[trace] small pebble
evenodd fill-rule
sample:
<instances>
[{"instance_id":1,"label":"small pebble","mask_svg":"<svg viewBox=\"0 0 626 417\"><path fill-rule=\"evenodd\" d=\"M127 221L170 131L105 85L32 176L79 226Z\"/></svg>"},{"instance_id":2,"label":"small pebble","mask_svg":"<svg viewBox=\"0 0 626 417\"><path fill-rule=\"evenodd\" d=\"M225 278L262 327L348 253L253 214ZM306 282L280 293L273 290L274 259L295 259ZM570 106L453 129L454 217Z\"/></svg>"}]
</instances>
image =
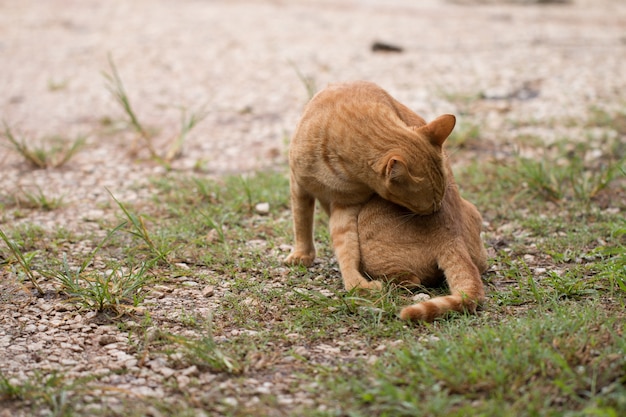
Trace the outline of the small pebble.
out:
<instances>
[{"instance_id":1,"label":"small pebble","mask_svg":"<svg viewBox=\"0 0 626 417\"><path fill-rule=\"evenodd\" d=\"M265 202L262 202L255 205L255 209L256 213L263 215L267 215L268 214L270 210L270 206L269 203Z\"/></svg>"}]
</instances>

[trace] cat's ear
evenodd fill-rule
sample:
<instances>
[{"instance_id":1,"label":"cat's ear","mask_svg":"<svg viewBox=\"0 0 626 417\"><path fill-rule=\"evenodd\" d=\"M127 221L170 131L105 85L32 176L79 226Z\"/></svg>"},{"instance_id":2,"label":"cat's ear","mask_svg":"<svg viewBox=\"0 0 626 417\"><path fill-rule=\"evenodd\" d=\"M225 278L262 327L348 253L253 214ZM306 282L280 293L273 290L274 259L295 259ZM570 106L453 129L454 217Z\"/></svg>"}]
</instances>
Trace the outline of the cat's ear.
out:
<instances>
[{"instance_id":1,"label":"cat's ear","mask_svg":"<svg viewBox=\"0 0 626 417\"><path fill-rule=\"evenodd\" d=\"M385 175L388 180L394 180L399 178L405 175L408 171L405 161L401 157L397 156L391 156L387 162Z\"/></svg>"},{"instance_id":2,"label":"cat's ear","mask_svg":"<svg viewBox=\"0 0 626 417\"><path fill-rule=\"evenodd\" d=\"M417 129L417 131L425 135L433 145L441 146L451 133L455 126L456 120L454 115L447 114L440 116L431 122Z\"/></svg>"}]
</instances>

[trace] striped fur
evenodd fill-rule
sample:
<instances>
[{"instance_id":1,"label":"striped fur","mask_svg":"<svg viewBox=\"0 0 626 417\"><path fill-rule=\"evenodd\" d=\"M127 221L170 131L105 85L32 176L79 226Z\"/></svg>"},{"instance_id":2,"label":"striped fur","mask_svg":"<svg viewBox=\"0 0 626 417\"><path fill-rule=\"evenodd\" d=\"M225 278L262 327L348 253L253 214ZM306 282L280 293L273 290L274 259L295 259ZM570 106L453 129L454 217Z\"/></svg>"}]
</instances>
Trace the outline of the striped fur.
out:
<instances>
[{"instance_id":1,"label":"striped fur","mask_svg":"<svg viewBox=\"0 0 626 417\"><path fill-rule=\"evenodd\" d=\"M329 225L335 251L346 289L358 288L377 289L382 285L364 278L359 270L360 257L357 230L357 217L361 206L375 194L420 214L430 214L440 209L447 182L442 145L454 127L455 116L445 115L429 123L400 103L379 87L369 81L329 86L316 95L306 107L292 139L289 153L291 198L295 240L294 248L285 263L311 265L316 257L313 239L313 217L315 200L319 200L322 206L330 215Z\"/></svg>"}]
</instances>

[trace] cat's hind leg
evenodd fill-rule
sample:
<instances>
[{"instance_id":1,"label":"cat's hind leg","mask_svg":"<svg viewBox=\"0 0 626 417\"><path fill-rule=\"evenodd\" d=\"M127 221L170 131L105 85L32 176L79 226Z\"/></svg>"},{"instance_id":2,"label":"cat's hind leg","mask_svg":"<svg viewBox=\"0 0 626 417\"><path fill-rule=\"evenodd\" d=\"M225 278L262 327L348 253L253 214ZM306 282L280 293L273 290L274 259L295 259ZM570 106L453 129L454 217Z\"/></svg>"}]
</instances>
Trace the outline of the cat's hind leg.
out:
<instances>
[{"instance_id":1,"label":"cat's hind leg","mask_svg":"<svg viewBox=\"0 0 626 417\"><path fill-rule=\"evenodd\" d=\"M329 222L332 241L344 284L345 290L360 289L380 290L382 287L381 281L368 281L360 272L360 250L358 234L358 215L362 205L340 206L342 205L331 204L330 211L330 218Z\"/></svg>"},{"instance_id":2,"label":"cat's hind leg","mask_svg":"<svg viewBox=\"0 0 626 417\"><path fill-rule=\"evenodd\" d=\"M295 245L290 255L285 259L285 263L291 265L299 265L310 266L313 264L316 254L313 238L314 210L315 210L315 197L304 190L296 181L292 176L290 181L291 201L291 205L293 220L293 226L295 241Z\"/></svg>"},{"instance_id":3,"label":"cat's hind leg","mask_svg":"<svg viewBox=\"0 0 626 417\"><path fill-rule=\"evenodd\" d=\"M444 271L451 295L438 297L405 307L400 311L400 317L405 320L424 321L430 322L453 311L475 313L477 306L484 301L484 287L477 267L463 244L458 243L448 250L439 255L438 260L439 268Z\"/></svg>"}]
</instances>

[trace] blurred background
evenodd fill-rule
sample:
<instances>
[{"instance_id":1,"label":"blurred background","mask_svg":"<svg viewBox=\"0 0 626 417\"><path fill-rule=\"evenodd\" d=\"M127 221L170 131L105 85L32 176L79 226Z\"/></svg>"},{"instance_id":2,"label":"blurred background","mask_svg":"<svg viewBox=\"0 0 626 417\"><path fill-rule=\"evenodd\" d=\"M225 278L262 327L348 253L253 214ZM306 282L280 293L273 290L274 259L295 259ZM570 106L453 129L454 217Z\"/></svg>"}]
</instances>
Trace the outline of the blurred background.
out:
<instances>
[{"instance_id":1,"label":"blurred background","mask_svg":"<svg viewBox=\"0 0 626 417\"><path fill-rule=\"evenodd\" d=\"M86 0L0 1L0 117L4 121L0 161L4 193L16 182L26 187L30 182L62 187L70 179L75 185L86 181L91 189L120 174L119 184L162 168L218 174L258 170L285 164L289 137L310 94L333 82L361 79L374 81L428 120L442 113L455 113L459 119L455 145L465 146L473 157L504 158L512 152L527 152L563 139L586 140L595 135L623 141L625 127L599 126L591 119L625 111L626 3L618 0L525 1L435 0L418 1L398 0L285 1L143 0L106 2ZM25 172L21 157L6 139L7 132L19 141L48 149L46 143L71 143L81 137L84 143L62 172ZM128 122L131 110L142 128ZM130 108L120 102L121 91Z\"/></svg>"}]
</instances>

